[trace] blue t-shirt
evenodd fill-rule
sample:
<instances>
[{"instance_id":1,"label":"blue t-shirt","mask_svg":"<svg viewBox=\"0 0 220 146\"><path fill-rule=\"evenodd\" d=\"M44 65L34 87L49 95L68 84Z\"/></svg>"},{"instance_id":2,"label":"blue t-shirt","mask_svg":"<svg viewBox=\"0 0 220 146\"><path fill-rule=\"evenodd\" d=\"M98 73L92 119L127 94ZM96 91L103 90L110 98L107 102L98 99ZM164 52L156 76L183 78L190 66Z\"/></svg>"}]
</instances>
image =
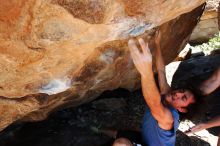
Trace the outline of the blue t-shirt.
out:
<instances>
[{"instance_id":1,"label":"blue t-shirt","mask_svg":"<svg viewBox=\"0 0 220 146\"><path fill-rule=\"evenodd\" d=\"M174 121L174 125L173 129L169 130L165 130L160 128L157 121L156 120L151 113L150 109L147 107L143 120L142 127L142 132L143 142L148 146L175 146L176 134L179 124L179 115L176 109L169 107L171 108L169 108L173 116Z\"/></svg>"}]
</instances>

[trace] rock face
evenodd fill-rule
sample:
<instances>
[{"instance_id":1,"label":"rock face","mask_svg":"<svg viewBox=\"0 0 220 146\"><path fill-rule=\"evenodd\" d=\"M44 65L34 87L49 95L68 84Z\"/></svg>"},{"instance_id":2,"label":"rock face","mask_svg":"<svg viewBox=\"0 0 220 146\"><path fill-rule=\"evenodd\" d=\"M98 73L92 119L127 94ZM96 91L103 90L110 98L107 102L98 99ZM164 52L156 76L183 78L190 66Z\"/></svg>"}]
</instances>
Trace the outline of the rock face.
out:
<instances>
[{"instance_id":1,"label":"rock face","mask_svg":"<svg viewBox=\"0 0 220 146\"><path fill-rule=\"evenodd\" d=\"M213 36L219 32L218 21L218 8L220 0L208 0L207 3L205 10L202 16L200 21L194 30L190 38L190 42L195 43L200 43L208 41L210 38L215 37Z\"/></svg>"},{"instance_id":2,"label":"rock face","mask_svg":"<svg viewBox=\"0 0 220 146\"><path fill-rule=\"evenodd\" d=\"M92 100L106 90L112 90L120 87L131 90L135 89L139 87L139 76L134 67L128 51L127 42L130 37L142 37L149 42L150 47L153 48L153 44L155 27L160 27L163 37L161 45L163 55L166 63L174 59L176 55L185 45L204 8L204 0L187 0L183 1L175 0L169 0L165 1L159 0L119 0L115 1L109 0L11 0L6 1L0 0L0 104L0 113L1 117L0 126L1 130L11 123L18 120L41 120L47 117L48 113L62 107L75 106Z\"/></svg>"}]
</instances>

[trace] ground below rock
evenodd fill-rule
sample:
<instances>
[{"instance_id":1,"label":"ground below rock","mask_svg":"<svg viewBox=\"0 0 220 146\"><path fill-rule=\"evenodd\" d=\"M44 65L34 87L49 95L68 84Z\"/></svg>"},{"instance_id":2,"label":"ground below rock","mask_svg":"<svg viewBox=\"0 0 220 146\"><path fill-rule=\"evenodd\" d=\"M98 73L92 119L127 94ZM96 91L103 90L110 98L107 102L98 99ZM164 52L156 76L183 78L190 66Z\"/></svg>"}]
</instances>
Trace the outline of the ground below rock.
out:
<instances>
[{"instance_id":1,"label":"ground below rock","mask_svg":"<svg viewBox=\"0 0 220 146\"><path fill-rule=\"evenodd\" d=\"M52 115L46 120L42 122L30 123L23 124L19 125L15 125L11 126L5 130L0 134L0 146L47 146L49 145L58 146L111 146L113 139L105 135L94 132L91 128L94 127L101 128L118 129L122 130L125 129L140 130L141 120L144 114L145 104L140 90L132 93L128 91L122 90L116 90L118 91L108 92L104 93L100 98L88 104L75 108L60 111ZM210 146L207 142L195 137L191 138L179 131L177 135L177 141L176 146ZM106 103L106 102L113 106L113 108L109 106L103 107L104 104L99 103ZM117 106L114 107L114 100L118 100Z\"/></svg>"}]
</instances>

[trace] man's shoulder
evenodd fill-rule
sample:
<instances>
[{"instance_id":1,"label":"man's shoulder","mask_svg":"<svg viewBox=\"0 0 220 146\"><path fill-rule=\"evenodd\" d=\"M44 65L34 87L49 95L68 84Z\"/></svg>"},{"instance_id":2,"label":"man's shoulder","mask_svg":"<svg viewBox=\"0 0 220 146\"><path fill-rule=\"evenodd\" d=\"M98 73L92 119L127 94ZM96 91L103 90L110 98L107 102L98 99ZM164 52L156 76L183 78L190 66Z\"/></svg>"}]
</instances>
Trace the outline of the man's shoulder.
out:
<instances>
[{"instance_id":1,"label":"man's shoulder","mask_svg":"<svg viewBox=\"0 0 220 146\"><path fill-rule=\"evenodd\" d=\"M144 116L143 123L147 124L147 128L149 126L153 127L152 126L155 128L158 127L162 129L172 129L174 126L174 129L177 129L179 124L179 114L177 110L171 107L166 107L168 111L169 110L171 115L169 116L172 116L172 122L171 120L169 124L169 120L167 120L164 118L163 117L162 122L157 120L153 115L149 107L146 107L145 115ZM171 128L166 128L168 127L173 127Z\"/></svg>"}]
</instances>

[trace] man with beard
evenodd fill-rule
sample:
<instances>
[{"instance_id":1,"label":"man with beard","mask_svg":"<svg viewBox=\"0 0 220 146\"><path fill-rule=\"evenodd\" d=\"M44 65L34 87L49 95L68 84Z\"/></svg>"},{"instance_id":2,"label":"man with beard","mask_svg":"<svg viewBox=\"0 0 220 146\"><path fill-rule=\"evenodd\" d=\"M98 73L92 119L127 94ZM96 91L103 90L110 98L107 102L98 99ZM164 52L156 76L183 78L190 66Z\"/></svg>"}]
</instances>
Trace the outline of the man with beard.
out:
<instances>
[{"instance_id":1,"label":"man with beard","mask_svg":"<svg viewBox=\"0 0 220 146\"><path fill-rule=\"evenodd\" d=\"M165 74L165 67L160 48L160 39L161 37L159 32L157 32L155 40L156 48L156 67L158 74L158 78L160 89L160 91L157 87L155 82L154 75L152 68L152 56L147 42L146 44L142 38L138 39L141 49L139 50L134 40L129 40L128 44L133 61L136 68L141 76L142 92L147 105L147 108L143 119L142 130L142 135L144 144L151 146L174 146L176 138L176 132L178 128L179 122L179 116L178 112L183 113L188 113L189 107L193 107L194 104L199 100L197 95L193 91L189 89L185 89L171 90L171 89L167 82Z\"/></svg>"}]
</instances>

